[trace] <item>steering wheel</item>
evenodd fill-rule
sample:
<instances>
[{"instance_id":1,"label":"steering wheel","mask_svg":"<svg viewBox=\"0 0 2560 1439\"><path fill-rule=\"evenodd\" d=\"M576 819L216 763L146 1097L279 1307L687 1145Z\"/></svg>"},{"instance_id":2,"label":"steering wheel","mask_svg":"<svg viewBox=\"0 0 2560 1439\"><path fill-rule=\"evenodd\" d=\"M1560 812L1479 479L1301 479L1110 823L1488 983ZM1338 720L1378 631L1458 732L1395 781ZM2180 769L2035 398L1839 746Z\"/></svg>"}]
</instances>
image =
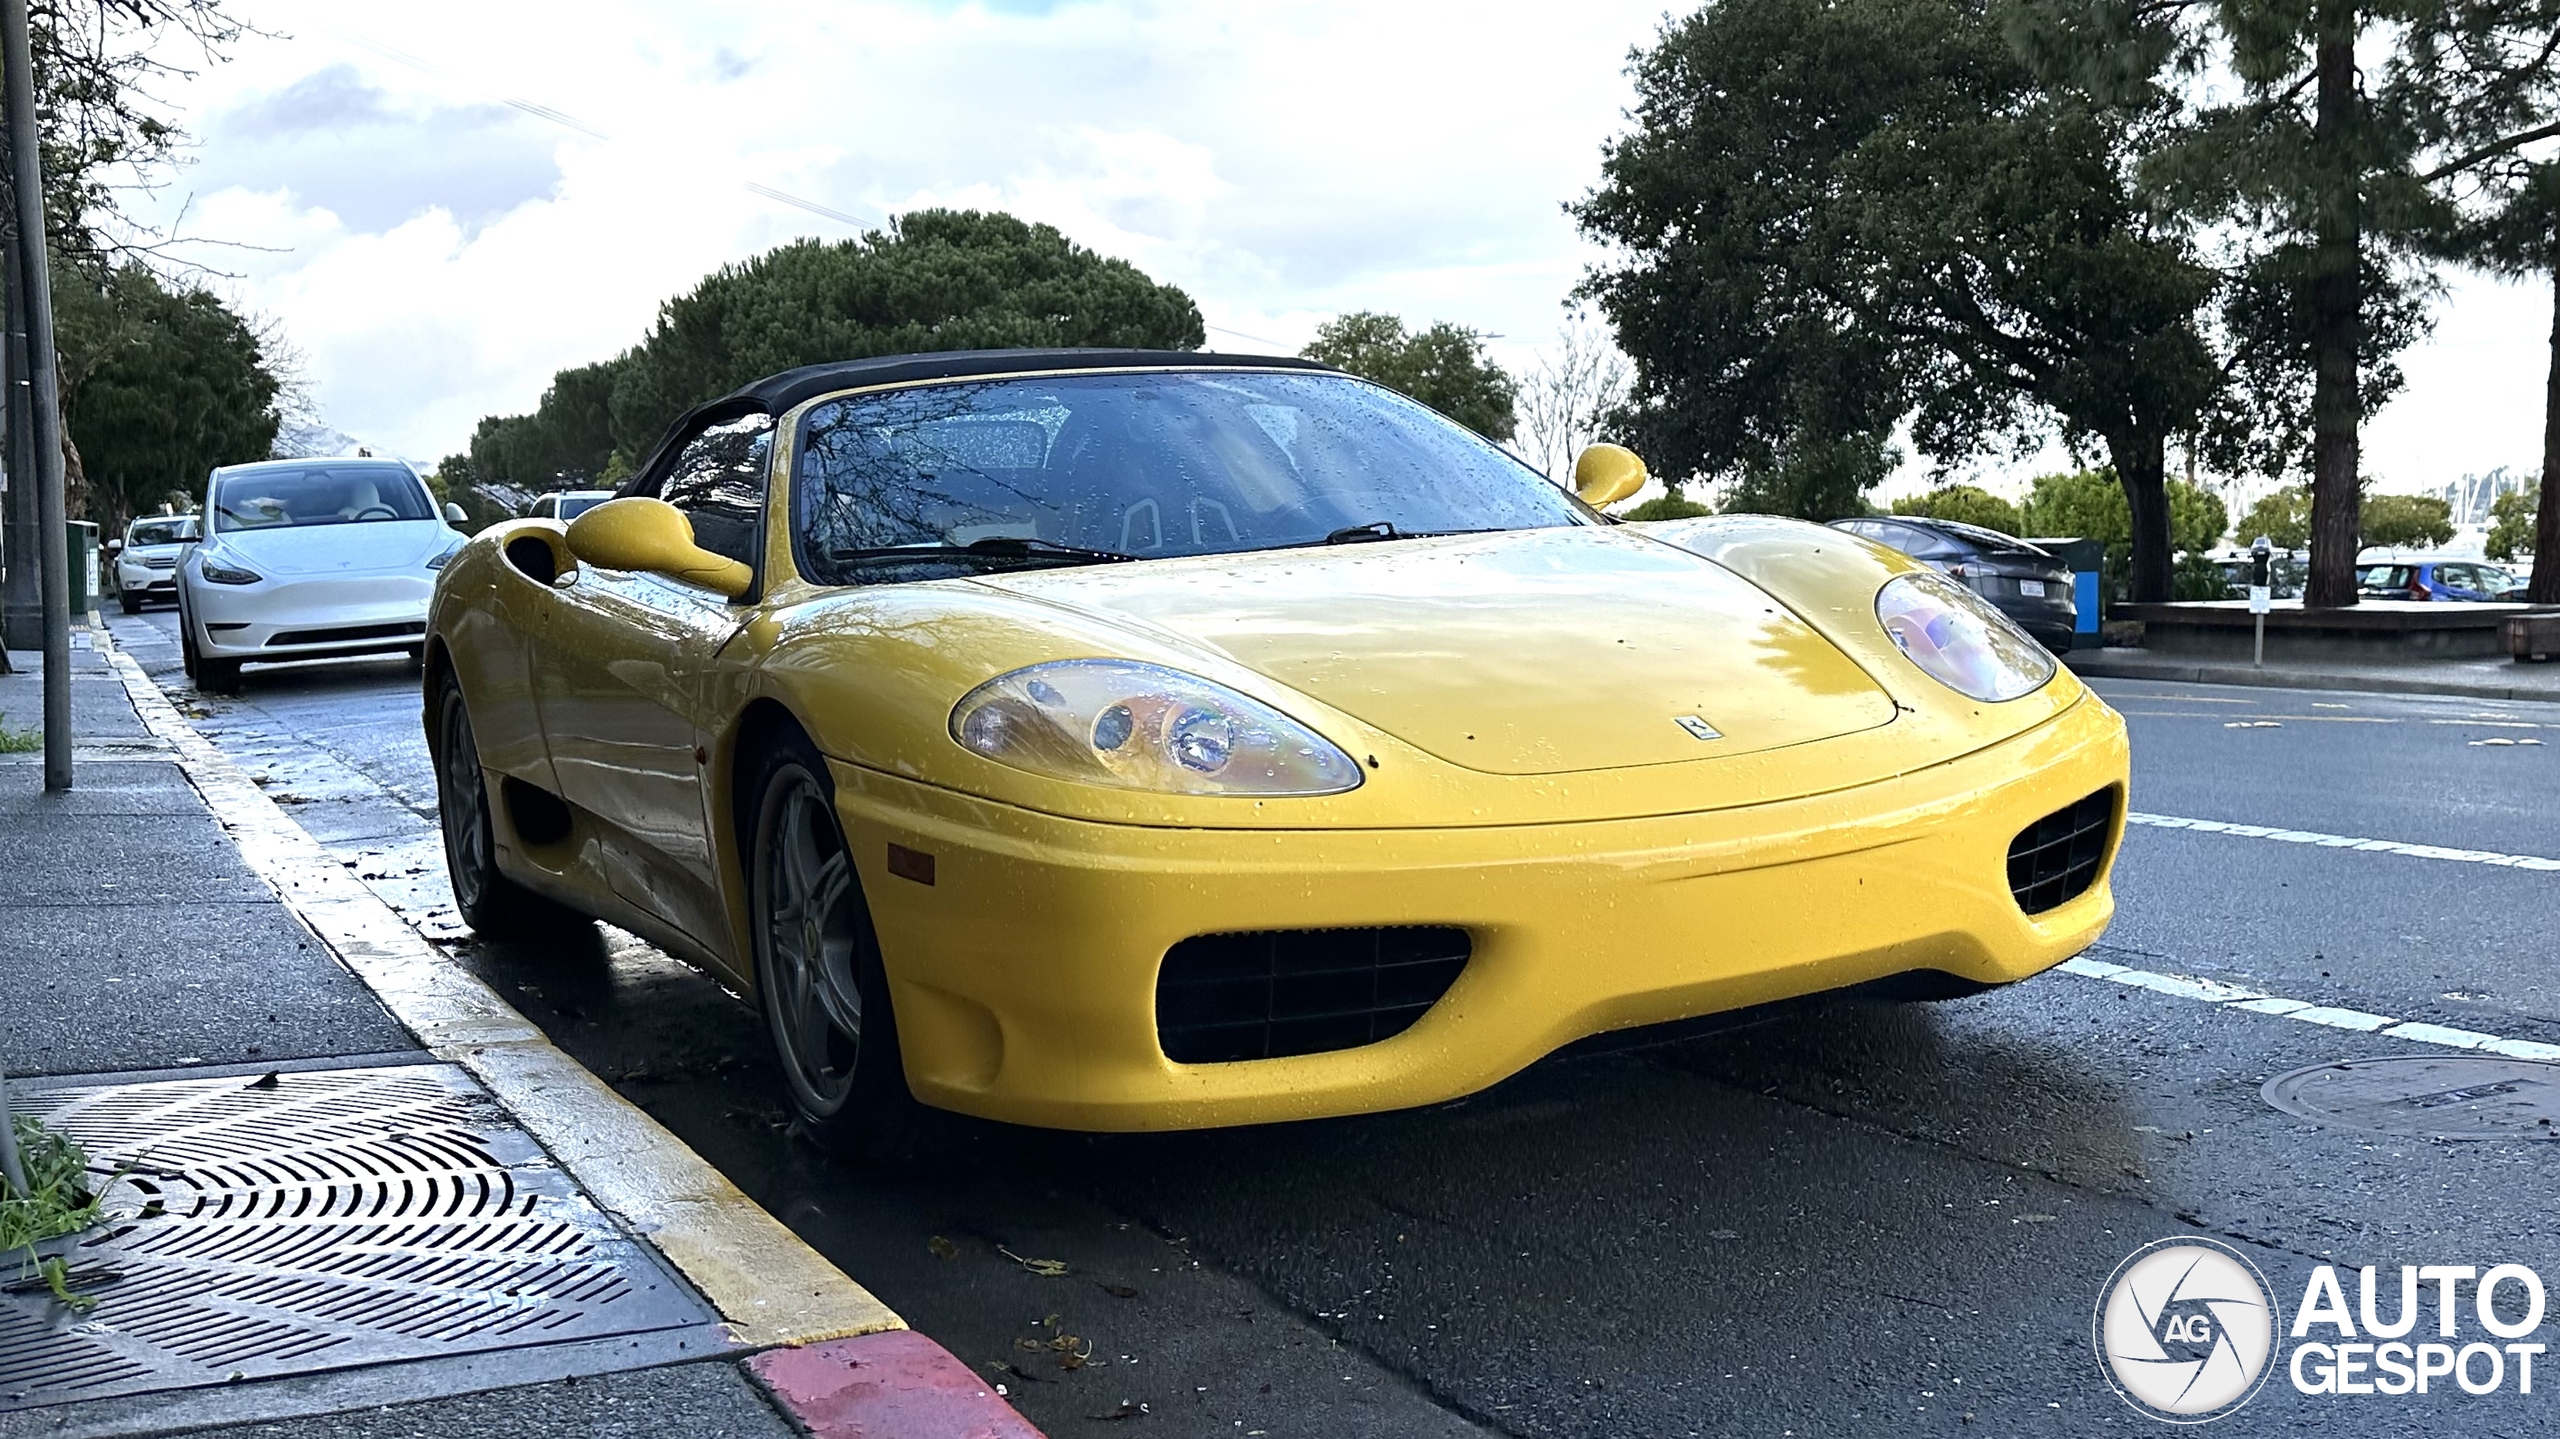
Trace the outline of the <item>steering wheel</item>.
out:
<instances>
[{"instance_id":1,"label":"steering wheel","mask_svg":"<svg viewBox=\"0 0 2560 1439\"><path fill-rule=\"evenodd\" d=\"M398 512L392 507L382 504L375 504L362 509L352 518L357 521L379 518L395 520L399 518Z\"/></svg>"}]
</instances>

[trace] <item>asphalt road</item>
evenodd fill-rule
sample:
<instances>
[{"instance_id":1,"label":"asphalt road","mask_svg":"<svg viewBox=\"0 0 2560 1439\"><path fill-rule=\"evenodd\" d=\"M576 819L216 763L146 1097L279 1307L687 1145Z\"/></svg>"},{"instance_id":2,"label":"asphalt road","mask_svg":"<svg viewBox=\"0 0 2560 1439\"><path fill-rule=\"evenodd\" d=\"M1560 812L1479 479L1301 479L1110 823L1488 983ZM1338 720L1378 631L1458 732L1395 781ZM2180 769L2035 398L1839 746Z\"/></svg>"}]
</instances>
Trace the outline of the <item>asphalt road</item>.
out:
<instances>
[{"instance_id":1,"label":"asphalt road","mask_svg":"<svg viewBox=\"0 0 2560 1439\"><path fill-rule=\"evenodd\" d=\"M1050 1434L1614 1436L2153 1432L2099 1374L2091 1309L2110 1272L2143 1242L2201 1232L2251 1254L2289 1317L2317 1264L2364 1265L2401 1266L2526 1264L2560 1280L2549 1195L2560 1150L2537 1140L2453 1142L2318 1125L2275 1110L2259 1094L2269 1077L2330 1061L2457 1051L2275 1013L2304 1003L2514 1039L2560 1043L2560 872L2511 862L2560 856L2560 707L2125 682L2098 686L2132 721L2138 815L2276 828L2278 836L2135 824L2118 870L2120 918L2091 959L2275 996L2247 1010L2063 971L1978 999L1932 1006L1816 1000L1559 1056L1469 1101L1394 1115L1192 1135L1085 1138L954 1121L906 1172L861 1174L820 1159L785 1130L755 1016L712 982L616 930L538 952L460 942L455 954L882 1298L997 1382ZM462 938L445 904L414 679L396 662L251 673L239 699L204 699L184 687L164 611L116 623L119 636L213 738L430 934ZM2439 1378L2428 1395L2301 1395L2281 1373L2219 1433L2551 1433L2560 1379L2537 1372L2537 1392L2471 1395ZM2444 847L2468 858L2349 846L2351 839ZM1044 1279L1016 1258L1063 1260L1066 1275Z\"/></svg>"}]
</instances>

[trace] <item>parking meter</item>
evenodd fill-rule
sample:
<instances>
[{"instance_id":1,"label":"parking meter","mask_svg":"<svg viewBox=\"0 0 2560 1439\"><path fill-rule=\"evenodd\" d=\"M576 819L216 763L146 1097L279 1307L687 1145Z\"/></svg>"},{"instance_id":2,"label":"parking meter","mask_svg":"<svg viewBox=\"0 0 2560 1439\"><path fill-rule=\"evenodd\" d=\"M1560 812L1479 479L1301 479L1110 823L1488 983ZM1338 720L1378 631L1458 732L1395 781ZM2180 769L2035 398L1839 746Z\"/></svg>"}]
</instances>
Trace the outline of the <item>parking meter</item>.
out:
<instances>
[{"instance_id":1,"label":"parking meter","mask_svg":"<svg viewBox=\"0 0 2560 1439\"><path fill-rule=\"evenodd\" d=\"M2252 544L2250 555L2249 609L2254 618L2254 665L2263 667L2265 617L2271 610L2272 560L2270 538L2261 534Z\"/></svg>"}]
</instances>

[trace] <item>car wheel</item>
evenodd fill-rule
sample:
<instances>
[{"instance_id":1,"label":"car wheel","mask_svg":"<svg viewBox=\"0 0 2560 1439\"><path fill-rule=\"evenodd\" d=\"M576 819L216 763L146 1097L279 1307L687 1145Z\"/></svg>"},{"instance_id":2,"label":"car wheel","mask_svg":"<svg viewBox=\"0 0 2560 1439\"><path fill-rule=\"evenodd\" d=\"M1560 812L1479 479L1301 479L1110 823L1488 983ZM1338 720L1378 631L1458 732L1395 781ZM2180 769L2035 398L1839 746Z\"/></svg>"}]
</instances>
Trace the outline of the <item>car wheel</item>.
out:
<instances>
[{"instance_id":1,"label":"car wheel","mask_svg":"<svg viewBox=\"0 0 2560 1439\"><path fill-rule=\"evenodd\" d=\"M749 867L756 984L792 1108L804 1133L824 1149L861 1163L895 1158L911 1143L921 1114L906 1084L877 940L835 809L826 767L804 740L775 744L758 764L749 792L757 795Z\"/></svg>"},{"instance_id":2,"label":"car wheel","mask_svg":"<svg viewBox=\"0 0 2560 1439\"><path fill-rule=\"evenodd\" d=\"M448 675L441 684L436 709L438 724L435 752L439 813L451 888L461 917L478 935L494 939L575 921L570 912L507 878L497 867L490 797L466 706L458 684Z\"/></svg>"},{"instance_id":3,"label":"car wheel","mask_svg":"<svg viewBox=\"0 0 2560 1439\"><path fill-rule=\"evenodd\" d=\"M120 593L119 602L122 613L128 616L139 614L143 607L143 601L140 595L128 591Z\"/></svg>"},{"instance_id":4,"label":"car wheel","mask_svg":"<svg viewBox=\"0 0 2560 1439\"><path fill-rule=\"evenodd\" d=\"M194 631L182 606L179 617L183 672L191 682L197 678L200 665L200 658L194 636Z\"/></svg>"},{"instance_id":5,"label":"car wheel","mask_svg":"<svg viewBox=\"0 0 2560 1439\"><path fill-rule=\"evenodd\" d=\"M204 693L223 695L237 694L240 688L241 660L217 660L195 653L189 672L197 688ZM192 652L194 647L191 636L187 647Z\"/></svg>"}]
</instances>

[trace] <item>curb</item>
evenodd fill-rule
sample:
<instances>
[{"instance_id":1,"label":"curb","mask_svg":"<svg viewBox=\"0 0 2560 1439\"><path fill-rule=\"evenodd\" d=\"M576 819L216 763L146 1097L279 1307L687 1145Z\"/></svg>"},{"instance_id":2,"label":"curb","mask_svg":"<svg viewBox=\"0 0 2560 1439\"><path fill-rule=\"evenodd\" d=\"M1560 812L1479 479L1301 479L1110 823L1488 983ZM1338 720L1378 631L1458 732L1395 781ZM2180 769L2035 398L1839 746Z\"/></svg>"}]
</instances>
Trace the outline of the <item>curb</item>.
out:
<instances>
[{"instance_id":1,"label":"curb","mask_svg":"<svg viewBox=\"0 0 2560 1439\"><path fill-rule=\"evenodd\" d=\"M905 1321L771 1216L667 1129L557 1047L490 987L445 957L321 846L182 717L132 657L110 643L101 647L148 730L162 741L248 865L435 1058L462 1066L536 1139L597 1205L658 1251L720 1314L734 1344L761 1351L747 1365L774 1402L820 1439L897 1435L901 1439L1040 1439L1040 1434L939 1344L906 1328Z\"/></svg>"},{"instance_id":2,"label":"curb","mask_svg":"<svg viewBox=\"0 0 2560 1439\"><path fill-rule=\"evenodd\" d=\"M2516 702L2560 702L2560 689L2428 678L2286 668L2259 668L2241 664L2109 661L2092 654L2085 658L2075 653L2064 660L2073 673L2085 678L2109 678L2273 688L2329 690L2464 697Z\"/></svg>"}]
</instances>

